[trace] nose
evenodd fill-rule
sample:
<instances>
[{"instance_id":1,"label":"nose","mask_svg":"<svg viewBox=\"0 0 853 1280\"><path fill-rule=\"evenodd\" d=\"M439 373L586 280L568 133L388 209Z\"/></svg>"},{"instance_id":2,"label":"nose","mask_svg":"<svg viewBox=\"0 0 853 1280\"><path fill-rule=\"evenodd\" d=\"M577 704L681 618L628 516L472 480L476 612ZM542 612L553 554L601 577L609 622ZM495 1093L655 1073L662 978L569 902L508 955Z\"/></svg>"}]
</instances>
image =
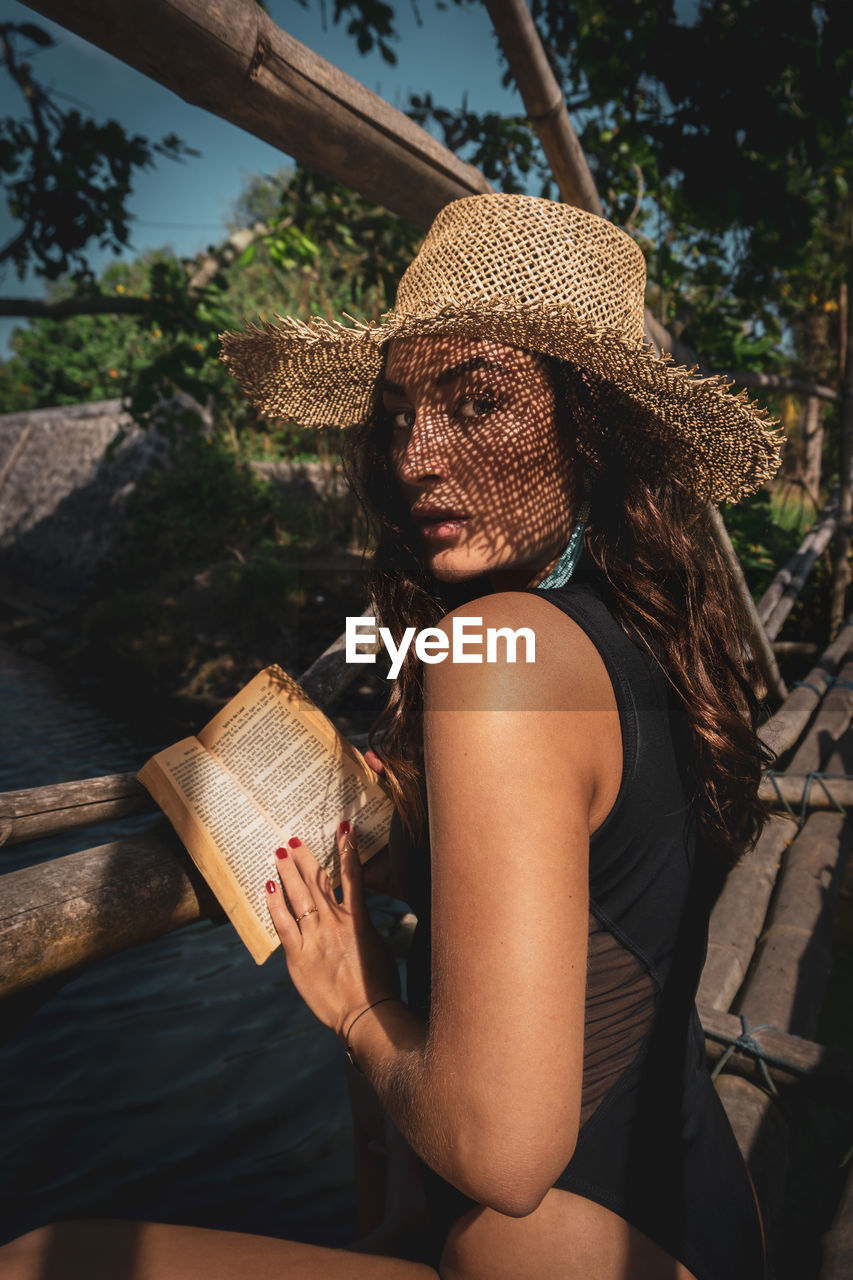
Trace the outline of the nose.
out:
<instances>
[{"instance_id":1,"label":"nose","mask_svg":"<svg viewBox=\"0 0 853 1280\"><path fill-rule=\"evenodd\" d=\"M414 422L407 439L402 440L395 449L395 467L398 478L402 483L415 484L422 483L427 480L444 478L448 474L447 437L446 423L442 423L441 415L422 407L417 410Z\"/></svg>"}]
</instances>

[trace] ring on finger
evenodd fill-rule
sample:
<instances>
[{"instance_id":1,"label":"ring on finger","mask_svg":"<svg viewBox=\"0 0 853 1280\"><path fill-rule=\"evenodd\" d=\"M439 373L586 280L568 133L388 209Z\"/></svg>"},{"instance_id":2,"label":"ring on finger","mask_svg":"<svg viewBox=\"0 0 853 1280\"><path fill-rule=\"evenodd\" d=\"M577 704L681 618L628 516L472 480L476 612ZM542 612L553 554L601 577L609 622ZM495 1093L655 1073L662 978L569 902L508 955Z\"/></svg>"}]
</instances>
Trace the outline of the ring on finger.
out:
<instances>
[{"instance_id":1,"label":"ring on finger","mask_svg":"<svg viewBox=\"0 0 853 1280\"><path fill-rule=\"evenodd\" d=\"M313 906L306 911L295 917L294 918L296 923L297 923L308 916L313 913L318 913L319 909L315 906Z\"/></svg>"}]
</instances>

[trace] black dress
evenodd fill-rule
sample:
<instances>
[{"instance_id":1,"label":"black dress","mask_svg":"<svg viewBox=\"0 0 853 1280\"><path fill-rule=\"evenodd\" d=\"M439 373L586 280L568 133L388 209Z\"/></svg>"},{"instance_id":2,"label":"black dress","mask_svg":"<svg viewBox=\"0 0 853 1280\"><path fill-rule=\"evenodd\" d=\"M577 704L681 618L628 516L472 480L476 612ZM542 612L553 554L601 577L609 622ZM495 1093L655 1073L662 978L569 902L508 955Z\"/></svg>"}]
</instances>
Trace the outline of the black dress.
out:
<instances>
[{"instance_id":1,"label":"black dress","mask_svg":"<svg viewBox=\"0 0 853 1280\"><path fill-rule=\"evenodd\" d=\"M583 560L573 581L559 589L530 588L572 617L590 638L603 659L613 685L621 724L624 771L614 808L590 840L589 954L585 1022L581 1126L575 1153L555 1185L604 1205L646 1234L703 1280L761 1280L764 1270L761 1231L749 1178L726 1116L706 1069L703 1032L693 1003L706 951L708 916L723 875L697 845L691 825L683 763L688 757L686 730L677 699L659 665L640 641L628 638L605 605ZM409 901L419 920L408 963L407 998L412 1009L429 1018L430 902L428 822L418 846L411 847L396 813L391 828L391 857L404 876ZM450 1225L474 1203L424 1166L436 1261Z\"/></svg>"}]
</instances>

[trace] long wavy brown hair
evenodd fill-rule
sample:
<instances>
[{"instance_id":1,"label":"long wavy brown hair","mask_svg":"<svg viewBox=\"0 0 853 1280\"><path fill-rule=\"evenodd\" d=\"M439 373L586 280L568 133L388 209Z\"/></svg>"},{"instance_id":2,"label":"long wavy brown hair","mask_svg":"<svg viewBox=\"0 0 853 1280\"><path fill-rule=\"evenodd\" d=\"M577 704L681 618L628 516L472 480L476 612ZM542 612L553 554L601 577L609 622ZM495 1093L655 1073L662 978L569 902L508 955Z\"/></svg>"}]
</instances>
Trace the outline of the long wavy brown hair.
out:
<instances>
[{"instance_id":1,"label":"long wavy brown hair","mask_svg":"<svg viewBox=\"0 0 853 1280\"><path fill-rule=\"evenodd\" d=\"M766 708L754 691L759 681L750 656L748 619L731 589L729 573L710 530L705 500L672 479L673 439L656 436L612 390L566 362L546 358L562 429L570 432L583 467L590 508L584 547L599 571L596 585L624 631L651 649L680 698L691 748L687 769L694 820L703 845L730 867L755 843L770 809L757 795L762 772L773 759L756 734ZM365 512L374 550L366 586L379 618L398 644L406 627L434 626L450 609L491 591L485 577L452 586L433 578L421 559L419 538L389 463L390 421L378 402L370 419L344 434L344 467ZM409 835L416 840L423 824L423 691L421 666L411 646L384 708L368 733L369 744L381 755L389 788Z\"/></svg>"}]
</instances>

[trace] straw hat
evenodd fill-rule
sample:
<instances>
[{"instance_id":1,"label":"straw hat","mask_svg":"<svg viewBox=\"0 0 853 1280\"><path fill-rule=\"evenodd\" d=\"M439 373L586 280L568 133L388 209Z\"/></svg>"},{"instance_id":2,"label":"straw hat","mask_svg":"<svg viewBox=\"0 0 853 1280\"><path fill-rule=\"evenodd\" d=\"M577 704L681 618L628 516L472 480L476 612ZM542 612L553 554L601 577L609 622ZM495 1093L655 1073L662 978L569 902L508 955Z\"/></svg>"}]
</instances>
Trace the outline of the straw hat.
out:
<instances>
[{"instance_id":1,"label":"straw hat","mask_svg":"<svg viewBox=\"0 0 853 1280\"><path fill-rule=\"evenodd\" d=\"M385 345L393 339L428 334L492 340L565 360L584 371L581 411L590 409L597 428L618 442L632 440L636 464L666 469L699 495L712 501L735 501L773 475L779 463L780 437L763 409L730 392L723 377L703 378L656 355L643 339L645 264L641 251L629 236L602 218L572 206L523 195L489 194L455 200L440 210L422 246L400 281L395 308L376 323L331 324L318 317L306 324L288 317L222 335L223 361L261 411L305 425L351 425L364 420L374 407Z\"/></svg>"}]
</instances>

